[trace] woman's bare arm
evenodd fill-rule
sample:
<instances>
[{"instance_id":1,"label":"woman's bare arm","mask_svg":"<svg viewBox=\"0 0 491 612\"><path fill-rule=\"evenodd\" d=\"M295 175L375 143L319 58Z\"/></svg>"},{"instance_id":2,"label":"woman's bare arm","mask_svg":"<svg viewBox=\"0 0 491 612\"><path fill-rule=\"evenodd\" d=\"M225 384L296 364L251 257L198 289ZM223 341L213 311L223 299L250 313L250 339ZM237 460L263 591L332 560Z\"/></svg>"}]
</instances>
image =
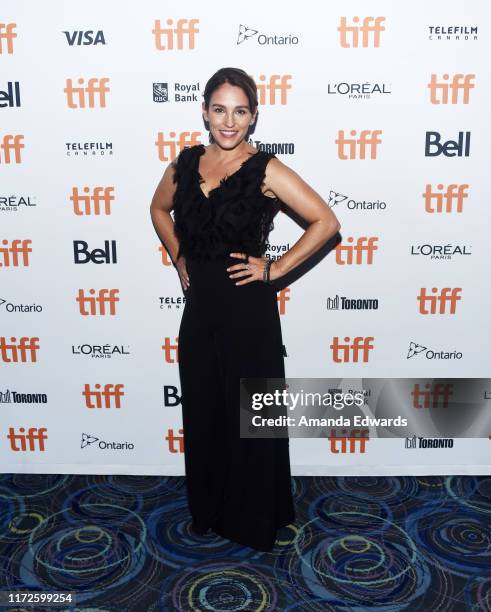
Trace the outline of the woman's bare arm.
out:
<instances>
[{"instance_id":1,"label":"woman's bare arm","mask_svg":"<svg viewBox=\"0 0 491 612\"><path fill-rule=\"evenodd\" d=\"M175 192L176 186L173 181L174 173L174 164L170 163L167 167L157 187L151 202L150 209L151 218L156 232L160 239L166 247L173 262L175 265L179 247L179 243L174 231L174 223L170 214L173 204L173 196Z\"/></svg>"},{"instance_id":2,"label":"woman's bare arm","mask_svg":"<svg viewBox=\"0 0 491 612\"><path fill-rule=\"evenodd\" d=\"M271 271L275 269L276 274L271 274L271 278L284 275L306 260L326 242L338 232L341 226L337 218L323 198L313 189L295 172L276 158L272 158L267 164L264 182L266 195L271 192L310 224L296 243L283 255L272 263Z\"/></svg>"}]
</instances>

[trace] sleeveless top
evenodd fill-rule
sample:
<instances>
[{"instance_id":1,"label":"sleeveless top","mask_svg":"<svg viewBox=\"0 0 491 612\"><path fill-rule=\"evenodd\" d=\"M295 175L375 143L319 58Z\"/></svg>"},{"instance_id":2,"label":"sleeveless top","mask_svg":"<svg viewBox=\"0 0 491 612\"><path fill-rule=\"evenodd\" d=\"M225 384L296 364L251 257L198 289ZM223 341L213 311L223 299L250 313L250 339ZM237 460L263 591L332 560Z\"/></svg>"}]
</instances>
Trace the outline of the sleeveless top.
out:
<instances>
[{"instance_id":1,"label":"sleeveless top","mask_svg":"<svg viewBox=\"0 0 491 612\"><path fill-rule=\"evenodd\" d=\"M267 163L275 154L260 151L251 155L241 165L237 171L222 179L219 185L211 190L207 198L200 186L204 181L199 172L199 159L205 152L205 146L200 144L182 149L174 163L174 181L176 188L173 199L174 229L180 244L178 256L182 255L191 259L207 261L228 256L232 252L243 252L256 257L264 256L269 233L274 228L273 218L280 208L280 199L266 196L261 191Z\"/></svg>"}]
</instances>

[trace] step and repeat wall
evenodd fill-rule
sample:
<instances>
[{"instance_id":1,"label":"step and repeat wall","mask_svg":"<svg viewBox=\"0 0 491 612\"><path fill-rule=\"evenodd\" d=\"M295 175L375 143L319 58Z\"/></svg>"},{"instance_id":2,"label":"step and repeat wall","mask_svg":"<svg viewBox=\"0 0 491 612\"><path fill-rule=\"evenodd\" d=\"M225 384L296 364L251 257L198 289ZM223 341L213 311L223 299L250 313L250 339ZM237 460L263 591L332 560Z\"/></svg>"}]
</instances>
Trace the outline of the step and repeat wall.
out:
<instances>
[{"instance_id":1,"label":"step and repeat wall","mask_svg":"<svg viewBox=\"0 0 491 612\"><path fill-rule=\"evenodd\" d=\"M185 302L178 276L150 221L149 204L164 170L184 146L209 142L201 114L202 91L208 78L221 66L244 68L258 84L260 108L251 146L273 152L313 187L333 209L342 224L342 241L278 290L287 377L333 378L349 387L366 378L487 378L490 372L489 193L489 11L485 3L421 2L402 5L390 2L260 3L256 0L229 7L195 2L44 2L3 0L0 7L0 462L2 472L185 474L178 366L179 326ZM443 445L423 436L382 438L369 434L363 444L341 443L360 434L348 430L327 438L290 440L293 474L428 474L491 473L489 437L447 438ZM304 229L286 207L275 219L267 254L278 258L298 241ZM429 401L413 407L425 411Z\"/></svg>"}]
</instances>

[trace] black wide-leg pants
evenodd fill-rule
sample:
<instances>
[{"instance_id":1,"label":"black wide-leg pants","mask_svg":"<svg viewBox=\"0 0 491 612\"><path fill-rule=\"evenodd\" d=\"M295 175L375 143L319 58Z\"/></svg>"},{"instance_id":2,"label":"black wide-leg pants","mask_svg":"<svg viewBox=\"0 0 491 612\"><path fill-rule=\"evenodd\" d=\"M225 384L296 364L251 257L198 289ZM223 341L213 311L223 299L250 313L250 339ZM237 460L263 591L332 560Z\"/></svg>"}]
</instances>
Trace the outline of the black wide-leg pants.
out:
<instances>
[{"instance_id":1,"label":"black wide-leg pants","mask_svg":"<svg viewBox=\"0 0 491 612\"><path fill-rule=\"evenodd\" d=\"M275 288L258 280L238 287L225 268L241 261L235 258L228 257L204 263L188 259L187 266L190 281L179 331L179 367L183 421L186 481L189 508L195 531L204 533L209 528L223 537L259 550L271 550L275 542L277 529L293 522L295 517L292 495L288 438L241 438L239 417L240 393L240 378L281 378L285 376L281 328Z\"/></svg>"}]
</instances>

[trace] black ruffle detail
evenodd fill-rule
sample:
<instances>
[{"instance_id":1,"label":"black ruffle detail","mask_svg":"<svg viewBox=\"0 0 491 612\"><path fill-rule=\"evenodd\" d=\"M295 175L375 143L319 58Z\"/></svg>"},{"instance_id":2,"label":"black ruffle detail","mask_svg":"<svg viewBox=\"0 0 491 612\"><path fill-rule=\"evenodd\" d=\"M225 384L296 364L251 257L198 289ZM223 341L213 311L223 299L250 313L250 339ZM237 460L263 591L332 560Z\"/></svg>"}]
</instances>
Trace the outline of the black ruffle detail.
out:
<instances>
[{"instance_id":1,"label":"black ruffle detail","mask_svg":"<svg viewBox=\"0 0 491 612\"><path fill-rule=\"evenodd\" d=\"M173 203L175 232L180 244L179 254L194 259L206 261L226 256L232 251L241 251L257 257L264 256L269 233L274 228L273 219L280 207L280 200L262 195L261 188L267 163L275 155L260 151L247 159L237 171L221 181L220 185L213 189L206 198L199 185L202 180L198 171L200 157L205 151L204 145L197 145L182 150L176 160L174 179L176 186Z\"/></svg>"}]
</instances>

